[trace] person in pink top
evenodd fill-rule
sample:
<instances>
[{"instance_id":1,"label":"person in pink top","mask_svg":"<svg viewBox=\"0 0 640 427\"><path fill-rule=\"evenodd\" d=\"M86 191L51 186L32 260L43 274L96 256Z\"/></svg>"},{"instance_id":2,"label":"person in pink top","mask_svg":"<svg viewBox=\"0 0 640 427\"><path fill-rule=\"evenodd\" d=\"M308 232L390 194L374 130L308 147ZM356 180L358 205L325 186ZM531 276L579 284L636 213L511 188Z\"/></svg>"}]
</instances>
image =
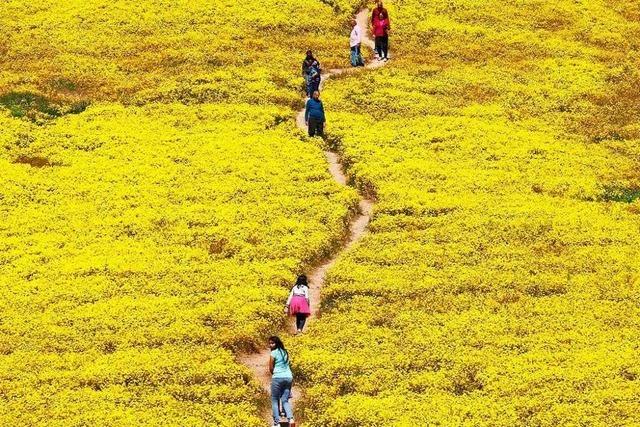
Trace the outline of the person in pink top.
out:
<instances>
[{"instance_id":1,"label":"person in pink top","mask_svg":"<svg viewBox=\"0 0 640 427\"><path fill-rule=\"evenodd\" d=\"M311 313L310 306L310 293L308 283L307 275L299 275L296 282L291 291L285 306L285 313L289 313L291 315L296 317L296 334L301 333L305 325L307 317L309 317Z\"/></svg>"},{"instance_id":2,"label":"person in pink top","mask_svg":"<svg viewBox=\"0 0 640 427\"><path fill-rule=\"evenodd\" d=\"M374 20L372 32L375 38L375 49L379 60L388 61L388 34L390 27L389 23L389 19L382 13L378 14L378 19Z\"/></svg>"}]
</instances>

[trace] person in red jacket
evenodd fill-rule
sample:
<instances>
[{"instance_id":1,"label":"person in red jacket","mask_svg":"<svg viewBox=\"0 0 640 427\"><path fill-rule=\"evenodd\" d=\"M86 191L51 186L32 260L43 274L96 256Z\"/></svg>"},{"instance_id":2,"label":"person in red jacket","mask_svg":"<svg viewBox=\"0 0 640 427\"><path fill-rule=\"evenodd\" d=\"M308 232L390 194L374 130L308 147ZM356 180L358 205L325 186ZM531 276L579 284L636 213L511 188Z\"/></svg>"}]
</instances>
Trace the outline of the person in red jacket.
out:
<instances>
[{"instance_id":1,"label":"person in red jacket","mask_svg":"<svg viewBox=\"0 0 640 427\"><path fill-rule=\"evenodd\" d=\"M383 13L380 13L374 23L373 26L372 32L375 38L375 49L378 56L378 60L388 61L388 32L390 28L388 18L385 18Z\"/></svg>"},{"instance_id":2,"label":"person in red jacket","mask_svg":"<svg viewBox=\"0 0 640 427\"><path fill-rule=\"evenodd\" d=\"M382 1L377 1L377 7L373 10L371 18L371 23L374 27L376 20L380 19L379 18L379 14L383 14L384 18L388 20L389 22L389 16L388 12L386 8L384 8L383 3Z\"/></svg>"}]
</instances>

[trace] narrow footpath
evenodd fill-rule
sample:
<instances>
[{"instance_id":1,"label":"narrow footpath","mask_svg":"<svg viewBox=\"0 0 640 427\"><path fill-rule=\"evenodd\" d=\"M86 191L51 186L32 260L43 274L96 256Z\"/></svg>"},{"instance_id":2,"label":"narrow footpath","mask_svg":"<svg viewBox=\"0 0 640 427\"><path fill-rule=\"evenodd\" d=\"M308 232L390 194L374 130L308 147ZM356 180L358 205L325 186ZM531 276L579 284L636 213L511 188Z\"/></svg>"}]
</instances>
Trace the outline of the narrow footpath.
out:
<instances>
[{"instance_id":1,"label":"narrow footpath","mask_svg":"<svg viewBox=\"0 0 640 427\"><path fill-rule=\"evenodd\" d=\"M311 308L312 313L307 322L306 327L313 323L318 313L320 304L321 292L328 271L335 263L340 255L346 251L364 235L370 220L374 201L361 196L359 203L359 213L350 221L348 237L341 249L308 273ZM270 354L265 341L265 349L257 353L241 355L238 360L244 365L251 369L256 379L268 394L270 390L271 376L267 367ZM324 151L330 172L335 181L341 185L347 186L347 179L338 153L331 151ZM373 51L374 43L367 32L370 27L370 13L368 9L363 9L356 16L358 23L364 34L362 40L362 51L364 57L368 47ZM341 74L358 72L362 68L370 69L379 68L387 63L383 61L370 60L364 67L354 67L339 69L334 69L322 74L321 90L328 79ZM306 133L307 129L305 125L304 116L305 112L303 108L296 117L297 126ZM301 390L294 385L291 399L295 412L297 400L301 395ZM272 422L270 409L264 417L268 417L268 423ZM290 324L291 333L296 329L293 320Z\"/></svg>"}]
</instances>

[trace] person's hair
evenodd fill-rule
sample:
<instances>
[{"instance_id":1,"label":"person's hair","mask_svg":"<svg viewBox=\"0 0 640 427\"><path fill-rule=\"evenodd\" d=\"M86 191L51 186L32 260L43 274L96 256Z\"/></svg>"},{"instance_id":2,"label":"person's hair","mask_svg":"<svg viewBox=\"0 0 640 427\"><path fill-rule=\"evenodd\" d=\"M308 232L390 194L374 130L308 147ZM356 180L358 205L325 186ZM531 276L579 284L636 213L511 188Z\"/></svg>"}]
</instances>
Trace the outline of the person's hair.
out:
<instances>
[{"instance_id":1,"label":"person's hair","mask_svg":"<svg viewBox=\"0 0 640 427\"><path fill-rule=\"evenodd\" d=\"M298 276L296 281L296 285L307 286L308 288L308 280L306 275L303 274Z\"/></svg>"},{"instance_id":2,"label":"person's hair","mask_svg":"<svg viewBox=\"0 0 640 427\"><path fill-rule=\"evenodd\" d=\"M289 362L289 358L288 351L286 350L282 341L278 336L270 336L269 341L274 343L275 345L275 349L280 350L281 354L283 353L284 355L284 360L287 364Z\"/></svg>"},{"instance_id":3,"label":"person's hair","mask_svg":"<svg viewBox=\"0 0 640 427\"><path fill-rule=\"evenodd\" d=\"M312 50L307 50L306 54L307 58L313 58L313 55Z\"/></svg>"}]
</instances>

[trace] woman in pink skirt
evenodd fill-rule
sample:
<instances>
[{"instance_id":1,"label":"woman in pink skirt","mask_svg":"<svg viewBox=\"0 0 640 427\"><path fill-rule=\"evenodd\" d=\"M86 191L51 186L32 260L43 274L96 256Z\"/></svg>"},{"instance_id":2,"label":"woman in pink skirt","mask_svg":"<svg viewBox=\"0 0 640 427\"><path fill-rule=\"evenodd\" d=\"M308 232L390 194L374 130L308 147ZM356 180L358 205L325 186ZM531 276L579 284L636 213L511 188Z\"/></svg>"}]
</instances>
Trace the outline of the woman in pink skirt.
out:
<instances>
[{"instance_id":1,"label":"woman in pink skirt","mask_svg":"<svg viewBox=\"0 0 640 427\"><path fill-rule=\"evenodd\" d=\"M304 275L300 275L297 279L296 283L293 287L288 298L284 311L296 316L296 334L301 333L306 321L307 317L311 314L310 310L309 291L307 277Z\"/></svg>"}]
</instances>

